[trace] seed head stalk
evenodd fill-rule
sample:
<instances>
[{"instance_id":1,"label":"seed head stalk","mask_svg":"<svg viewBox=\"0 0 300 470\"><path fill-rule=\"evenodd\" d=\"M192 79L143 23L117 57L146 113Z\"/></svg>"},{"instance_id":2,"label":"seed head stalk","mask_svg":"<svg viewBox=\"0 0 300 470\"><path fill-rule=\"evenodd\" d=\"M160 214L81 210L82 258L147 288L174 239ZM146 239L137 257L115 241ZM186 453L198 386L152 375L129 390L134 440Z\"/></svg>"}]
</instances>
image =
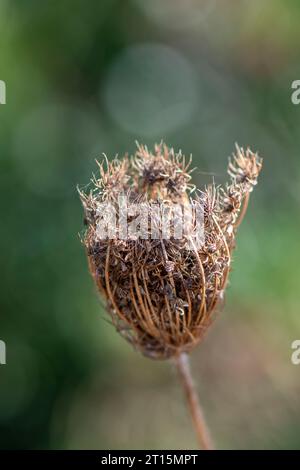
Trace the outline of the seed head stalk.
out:
<instances>
[{"instance_id":1,"label":"seed head stalk","mask_svg":"<svg viewBox=\"0 0 300 470\"><path fill-rule=\"evenodd\" d=\"M203 450L211 450L214 448L208 427L205 421L204 415L195 387L191 372L188 353L180 353L173 358L185 393L188 406L189 407L196 435L200 446Z\"/></svg>"}]
</instances>

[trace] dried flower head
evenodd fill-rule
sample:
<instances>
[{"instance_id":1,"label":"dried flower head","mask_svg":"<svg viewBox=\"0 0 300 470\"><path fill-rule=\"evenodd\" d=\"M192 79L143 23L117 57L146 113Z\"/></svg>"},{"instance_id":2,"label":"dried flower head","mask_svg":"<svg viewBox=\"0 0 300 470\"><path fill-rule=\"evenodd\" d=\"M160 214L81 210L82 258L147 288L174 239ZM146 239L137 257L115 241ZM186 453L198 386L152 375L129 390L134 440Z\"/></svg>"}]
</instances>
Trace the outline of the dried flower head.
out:
<instances>
[{"instance_id":1,"label":"dried flower head","mask_svg":"<svg viewBox=\"0 0 300 470\"><path fill-rule=\"evenodd\" d=\"M83 239L86 248L90 270L99 289L106 299L108 311L117 330L137 348L147 356L154 358L166 358L191 349L197 344L211 323L218 304L223 297L231 264L231 255L234 245L236 230L244 214L250 193L256 184L263 163L256 153L236 147L236 153L229 162L228 171L231 182L224 188L211 185L201 191L197 190L193 199L191 193L196 189L191 183L190 160L161 143L151 152L144 146L138 145L136 154L130 158L126 156L121 160L105 161L99 165L100 176L92 178L92 187L89 193L80 192L85 214L86 230ZM174 211L170 210L174 205L182 211L188 206L194 209L202 208L203 236L200 244L193 210L185 231L180 236L176 235L174 225L170 227L169 236L165 238L166 221L174 220ZM143 208L138 216L128 209L124 216L124 207L119 204L120 195L126 196L126 200ZM98 225L106 218L107 233L99 237ZM125 237L121 220L132 224ZM104 209L104 203L109 205L109 215ZM164 205L163 218L158 205Z\"/></svg>"}]
</instances>

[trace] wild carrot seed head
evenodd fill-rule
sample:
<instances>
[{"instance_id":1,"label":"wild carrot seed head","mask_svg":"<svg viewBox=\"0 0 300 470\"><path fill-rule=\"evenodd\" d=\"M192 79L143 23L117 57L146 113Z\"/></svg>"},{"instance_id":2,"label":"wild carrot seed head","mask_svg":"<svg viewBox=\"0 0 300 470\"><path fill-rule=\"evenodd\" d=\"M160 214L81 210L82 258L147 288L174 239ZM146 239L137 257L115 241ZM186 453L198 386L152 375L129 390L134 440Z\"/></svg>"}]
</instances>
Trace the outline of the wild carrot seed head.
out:
<instances>
[{"instance_id":1,"label":"wild carrot seed head","mask_svg":"<svg viewBox=\"0 0 300 470\"><path fill-rule=\"evenodd\" d=\"M262 162L258 155L238 147L227 169L231 180L223 189L212 184L192 197L195 186L191 184L191 160L162 144L155 146L153 153L144 146L138 145L136 154L130 158L126 156L121 160L105 161L99 164L100 176L92 178L92 187L89 193L80 192L87 227L83 239L87 254L90 270L98 288L107 301L107 308L118 331L145 355L154 358L167 358L181 351L189 351L200 341L212 321L216 308L223 296L231 264L231 258L237 227L244 213L243 205L256 183ZM124 217L118 198L125 195L130 203L139 203L142 209L140 218L128 210L126 220L136 228L140 225L144 226L142 238L131 232L129 237L124 237L120 228L110 226L111 220L106 223L114 237L99 237L97 226L104 219L103 202L108 203L118 222ZM166 222L174 221L174 205L181 211L189 206L193 208L187 229L179 236L171 225L168 238L164 236ZM198 208L202 210L203 236L199 244L196 220L193 215ZM164 221L157 208L164 203Z\"/></svg>"}]
</instances>

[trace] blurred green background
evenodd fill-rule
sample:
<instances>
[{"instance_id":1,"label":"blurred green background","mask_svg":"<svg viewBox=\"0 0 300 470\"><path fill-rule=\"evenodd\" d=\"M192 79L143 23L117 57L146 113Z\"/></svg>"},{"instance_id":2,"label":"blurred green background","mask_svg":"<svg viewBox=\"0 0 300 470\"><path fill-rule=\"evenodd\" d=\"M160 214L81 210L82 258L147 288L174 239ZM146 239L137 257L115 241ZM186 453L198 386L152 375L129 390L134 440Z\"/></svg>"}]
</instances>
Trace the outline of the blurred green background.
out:
<instances>
[{"instance_id":1,"label":"blurred green background","mask_svg":"<svg viewBox=\"0 0 300 470\"><path fill-rule=\"evenodd\" d=\"M109 325L101 302L88 272L84 251L77 234L83 230L82 210L75 186L86 184L96 169L95 158L135 151L135 139L150 146L164 138L166 143L193 155L195 166L194 181L200 186L214 179L218 183L225 182L227 159L237 142L258 151L264 158L263 172L238 236L238 243L224 310L201 345L192 355L192 365L209 424L218 448L300 448L300 366L291 365L291 341L300 338L299 290L300 268L299 234L300 178L300 106L291 104L291 82L300 78L300 6L297 0L165 0L37 1L0 0L0 28L1 36L0 79L7 83L7 105L0 105L1 271L1 300L0 339L7 343L7 365L0 365L0 447L8 449L172 448L191 449L197 445L175 372L168 362L155 362L138 355Z\"/></svg>"}]
</instances>

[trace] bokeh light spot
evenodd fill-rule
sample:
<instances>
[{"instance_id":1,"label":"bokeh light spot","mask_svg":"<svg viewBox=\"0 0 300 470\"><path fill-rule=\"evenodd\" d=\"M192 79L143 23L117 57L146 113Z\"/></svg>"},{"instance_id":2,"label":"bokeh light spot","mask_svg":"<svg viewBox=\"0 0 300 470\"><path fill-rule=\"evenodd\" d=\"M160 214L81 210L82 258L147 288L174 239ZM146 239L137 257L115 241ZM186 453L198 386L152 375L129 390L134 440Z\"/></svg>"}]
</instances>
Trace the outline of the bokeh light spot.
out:
<instances>
[{"instance_id":1,"label":"bokeh light spot","mask_svg":"<svg viewBox=\"0 0 300 470\"><path fill-rule=\"evenodd\" d=\"M108 112L115 122L123 129L136 135L149 136L161 136L166 133L186 124L193 114L197 98L196 80L193 68L185 58L178 52L166 46L158 44L142 44L125 49L111 66L108 72L106 83L103 90L103 96Z\"/></svg>"}]
</instances>

